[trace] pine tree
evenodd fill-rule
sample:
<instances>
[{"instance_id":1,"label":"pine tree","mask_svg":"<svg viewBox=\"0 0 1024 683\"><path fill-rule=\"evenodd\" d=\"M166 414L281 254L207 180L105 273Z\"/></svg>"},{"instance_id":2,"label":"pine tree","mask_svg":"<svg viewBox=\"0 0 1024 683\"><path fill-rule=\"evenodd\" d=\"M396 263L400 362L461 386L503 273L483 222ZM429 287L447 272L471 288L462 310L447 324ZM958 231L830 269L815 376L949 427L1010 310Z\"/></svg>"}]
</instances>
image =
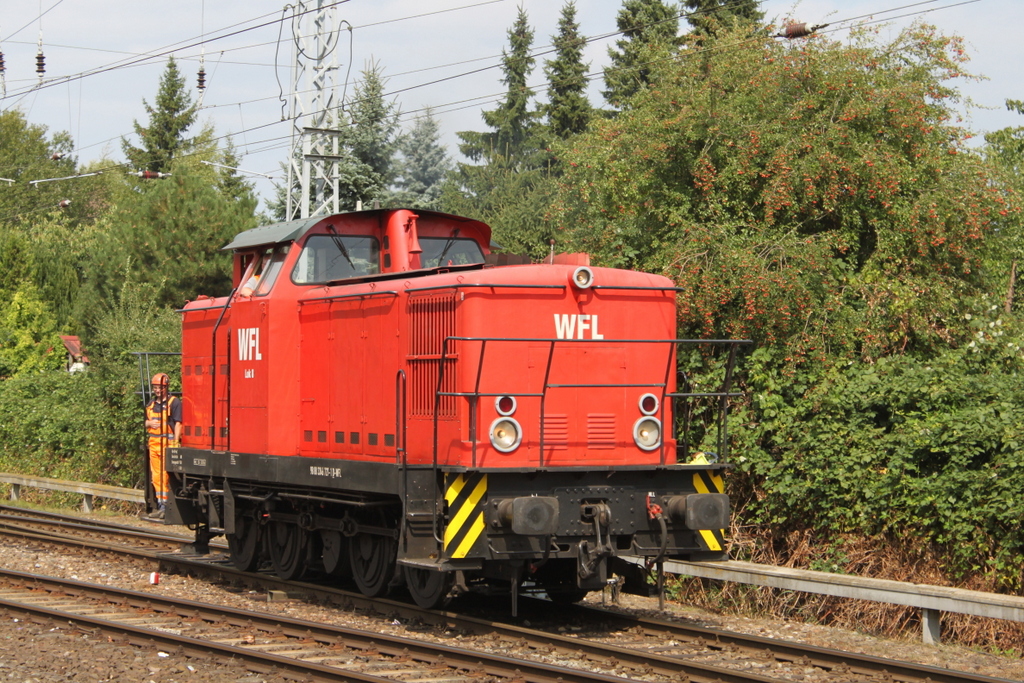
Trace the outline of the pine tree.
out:
<instances>
[{"instance_id":1,"label":"pine tree","mask_svg":"<svg viewBox=\"0 0 1024 683\"><path fill-rule=\"evenodd\" d=\"M399 147L402 157L397 166L396 192L388 201L388 205L432 209L438 208L443 183L452 166L446 149L439 141L440 135L439 124L428 107L423 115L416 118L412 130L400 139Z\"/></svg>"},{"instance_id":2,"label":"pine tree","mask_svg":"<svg viewBox=\"0 0 1024 683\"><path fill-rule=\"evenodd\" d=\"M666 57L678 45L678 14L675 9L658 0L625 0L617 18L617 26L624 36L616 42L616 47L608 50L612 64L604 69L606 89L603 94L608 102L614 106L621 107L635 94L649 84L652 71L651 64Z\"/></svg>"},{"instance_id":3,"label":"pine tree","mask_svg":"<svg viewBox=\"0 0 1024 683\"><path fill-rule=\"evenodd\" d=\"M510 44L508 50L503 52L503 82L507 87L507 93L497 109L482 114L491 131L457 133L463 141L459 150L472 160L485 162L480 165L461 164L444 189L442 204L445 210L479 218L490 224L499 243L513 251L540 253L550 238L548 226L543 217L548 205L550 182L545 166L549 160L542 143L543 126L537 121L541 114L530 105L534 92L525 85L535 62L530 52L534 34L525 11L521 6L517 18L508 33Z\"/></svg>"},{"instance_id":4,"label":"pine tree","mask_svg":"<svg viewBox=\"0 0 1024 683\"><path fill-rule=\"evenodd\" d=\"M196 119L198 108L192 101L184 80L172 56L162 76L154 107L143 100L143 105L149 117L149 125L145 128L135 120L134 128L142 143L141 147L132 146L126 138L122 138L122 150L129 161L136 169L157 172L169 172L172 160L191 149L195 141L184 136L186 132Z\"/></svg>"},{"instance_id":5,"label":"pine tree","mask_svg":"<svg viewBox=\"0 0 1024 683\"><path fill-rule=\"evenodd\" d=\"M355 88L352 103L348 110L352 122L346 136L347 144L355 160L367 169L373 181L369 186L360 188L352 187L356 198L364 202L382 198L394 177L394 163L399 112L395 103L386 101L384 94L386 82L379 64L374 61L362 73L362 78Z\"/></svg>"},{"instance_id":6,"label":"pine tree","mask_svg":"<svg viewBox=\"0 0 1024 683\"><path fill-rule=\"evenodd\" d=\"M252 205L254 210L257 202L253 184L240 175L236 170L242 160L231 138L228 137L224 148L220 153L221 159L219 163L223 166L219 170L217 186L221 194L230 200L244 202Z\"/></svg>"},{"instance_id":7,"label":"pine tree","mask_svg":"<svg viewBox=\"0 0 1024 683\"><path fill-rule=\"evenodd\" d=\"M549 103L544 107L550 132L553 136L564 139L585 130L593 112L586 94L587 81L585 75L589 66L582 61L585 38L579 34L579 25L576 21L576 8L574 0L569 0L563 7L558 26L558 34L552 38L556 53L555 59L546 61L544 69L549 83Z\"/></svg>"},{"instance_id":8,"label":"pine tree","mask_svg":"<svg viewBox=\"0 0 1024 683\"><path fill-rule=\"evenodd\" d=\"M759 2L755 0L682 0L683 6L690 11L685 17L697 35L714 35L721 26L737 21L756 23L763 21L764 13L759 10Z\"/></svg>"},{"instance_id":9,"label":"pine tree","mask_svg":"<svg viewBox=\"0 0 1024 683\"><path fill-rule=\"evenodd\" d=\"M520 6L516 20L508 32L509 48L503 51L502 66L504 83L507 87L506 95L496 110L482 112L483 120L492 130L488 132L459 132L460 152L473 161L489 161L497 157L502 157L515 168L526 168L536 152L536 120L539 114L531 108L531 101L535 94L526 84L536 59L530 54L535 31L528 25L528 17L524 9Z\"/></svg>"}]
</instances>

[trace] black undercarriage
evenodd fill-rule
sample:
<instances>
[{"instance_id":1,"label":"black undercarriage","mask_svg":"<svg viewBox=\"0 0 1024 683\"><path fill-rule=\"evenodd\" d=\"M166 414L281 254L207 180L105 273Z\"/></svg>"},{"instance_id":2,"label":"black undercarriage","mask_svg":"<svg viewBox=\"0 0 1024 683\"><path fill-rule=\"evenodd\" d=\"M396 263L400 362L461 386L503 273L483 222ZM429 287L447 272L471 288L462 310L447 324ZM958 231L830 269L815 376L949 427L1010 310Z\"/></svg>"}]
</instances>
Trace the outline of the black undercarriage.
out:
<instances>
[{"instance_id":1,"label":"black undercarriage","mask_svg":"<svg viewBox=\"0 0 1024 683\"><path fill-rule=\"evenodd\" d=\"M269 565L281 578L292 579L314 572L352 581L366 595L379 596L402 584L420 606L435 607L457 590L511 590L514 596L524 585L542 589L555 601L574 601L606 585L615 573L626 578L626 591L647 592L647 586L639 566L619 560L623 556L641 556L654 563L664 559L726 560L722 527L728 526L728 498L720 492L719 466L482 471L400 465L390 458L378 462L257 455L179 448L169 450L168 466L173 494L165 522L193 527L200 547L217 534L226 536L234 565L248 572Z\"/></svg>"}]
</instances>

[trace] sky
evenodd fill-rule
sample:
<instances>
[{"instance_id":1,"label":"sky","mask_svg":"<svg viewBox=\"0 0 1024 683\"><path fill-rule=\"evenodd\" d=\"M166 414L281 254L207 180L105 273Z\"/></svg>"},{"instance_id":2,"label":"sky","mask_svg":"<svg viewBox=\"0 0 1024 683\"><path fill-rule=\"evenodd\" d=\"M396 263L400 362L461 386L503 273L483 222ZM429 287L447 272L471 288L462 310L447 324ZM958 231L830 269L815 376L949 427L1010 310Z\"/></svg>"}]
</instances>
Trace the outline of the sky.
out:
<instances>
[{"instance_id":1,"label":"sky","mask_svg":"<svg viewBox=\"0 0 1024 683\"><path fill-rule=\"evenodd\" d=\"M216 135L230 135L242 158L240 164L263 199L274 196L275 183L284 183L280 163L288 158L292 124L281 119L290 113L294 48L292 34L291 7L267 0L178 0L166 3L113 0L0 0L0 50L4 54L6 95L0 101L0 109L18 108L31 123L72 134L79 162L122 161L121 137L137 145L133 122L148 123L142 100L152 103L170 54L194 89L201 58L207 75L198 122L212 126ZM500 57L520 5L524 7L535 31L534 46L537 51L550 44L563 3L556 0L346 0L332 9L337 23L337 99L350 95L361 70L374 61L383 69L391 99L400 107L405 128L424 107L432 108L451 156L458 160L456 131L485 130L480 114L502 97ZM969 127L978 133L1024 124L1019 115L1005 110L1005 99L1024 99L1024 42L1018 37L1024 24L1024 0L764 0L760 5L768 20L778 24L788 18L830 26L823 30L843 41L854 24L877 26L883 41L916 19L936 25L943 33L963 36L971 60L968 70L988 80L961 83L962 90L976 105L967 113ZM581 33L591 38L613 34L621 0L576 0ZM590 89L591 102L602 106L600 74L616 35L590 41L585 57L595 78ZM41 84L36 71L36 56L41 35L46 70ZM542 92L544 80L541 55L530 82ZM64 181L72 198L74 181ZM11 169L0 169L0 177L10 177Z\"/></svg>"}]
</instances>

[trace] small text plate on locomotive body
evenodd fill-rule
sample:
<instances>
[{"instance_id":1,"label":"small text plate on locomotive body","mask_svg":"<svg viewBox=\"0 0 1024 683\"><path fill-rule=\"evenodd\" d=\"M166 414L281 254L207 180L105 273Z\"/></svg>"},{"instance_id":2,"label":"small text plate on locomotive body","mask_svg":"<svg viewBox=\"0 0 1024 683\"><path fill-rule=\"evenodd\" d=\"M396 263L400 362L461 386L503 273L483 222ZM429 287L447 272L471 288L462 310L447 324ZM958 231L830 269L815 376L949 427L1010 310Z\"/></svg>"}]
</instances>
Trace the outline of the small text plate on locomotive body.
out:
<instances>
[{"instance_id":1,"label":"small text plate on locomotive body","mask_svg":"<svg viewBox=\"0 0 1024 683\"><path fill-rule=\"evenodd\" d=\"M310 465L310 475L318 477L339 478L343 476L342 469L337 467Z\"/></svg>"},{"instance_id":2,"label":"small text plate on locomotive body","mask_svg":"<svg viewBox=\"0 0 1024 683\"><path fill-rule=\"evenodd\" d=\"M193 465L199 467L207 467L207 458L203 458L193 457Z\"/></svg>"}]
</instances>

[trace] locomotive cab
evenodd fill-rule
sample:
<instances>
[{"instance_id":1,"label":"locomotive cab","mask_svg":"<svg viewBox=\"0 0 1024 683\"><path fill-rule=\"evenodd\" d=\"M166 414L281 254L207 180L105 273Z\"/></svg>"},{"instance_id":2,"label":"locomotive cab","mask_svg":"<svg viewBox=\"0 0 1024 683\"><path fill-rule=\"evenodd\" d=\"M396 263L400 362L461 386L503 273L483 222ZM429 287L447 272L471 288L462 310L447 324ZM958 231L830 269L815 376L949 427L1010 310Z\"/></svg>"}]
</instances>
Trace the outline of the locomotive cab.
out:
<instances>
[{"instance_id":1,"label":"locomotive cab","mask_svg":"<svg viewBox=\"0 0 1024 683\"><path fill-rule=\"evenodd\" d=\"M403 583L418 603L434 607L456 590L535 587L557 600L576 600L628 567L620 558L725 559L729 506L720 473L728 465L689 453L688 440L675 438L693 416L685 407L695 397L717 401L722 428L730 389L698 394L676 379L679 349L696 343L676 339L675 287L657 275L590 266L586 255L561 255L541 264L503 265L490 251L490 228L479 221L428 211L395 209L355 212L282 223L244 232L225 248L234 252L234 289L229 296L191 301L183 310L183 440L167 461L174 495L166 521L193 525L205 536L225 534L234 564L245 571L268 565L286 579L312 571L351 579L364 594L380 595ZM730 370L739 341L700 342L727 353ZM717 449L724 454L727 436L720 430Z\"/></svg>"}]
</instances>

